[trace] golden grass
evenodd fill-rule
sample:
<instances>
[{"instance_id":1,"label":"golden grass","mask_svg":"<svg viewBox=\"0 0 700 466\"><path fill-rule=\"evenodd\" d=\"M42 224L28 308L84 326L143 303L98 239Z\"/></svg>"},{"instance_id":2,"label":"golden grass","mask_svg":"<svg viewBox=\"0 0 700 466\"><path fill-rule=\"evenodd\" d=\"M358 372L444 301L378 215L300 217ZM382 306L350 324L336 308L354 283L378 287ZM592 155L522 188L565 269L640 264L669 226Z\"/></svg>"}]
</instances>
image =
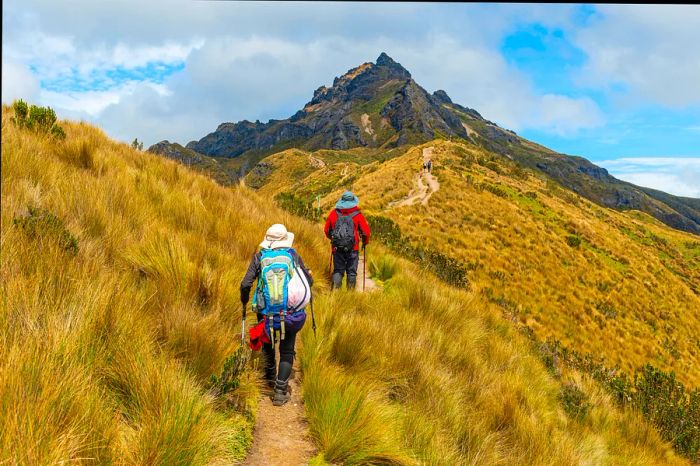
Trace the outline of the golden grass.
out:
<instances>
[{"instance_id":1,"label":"golden grass","mask_svg":"<svg viewBox=\"0 0 700 466\"><path fill-rule=\"evenodd\" d=\"M256 374L246 374L236 395L244 397L237 410L211 397L205 387L210 376L221 370L223 360L238 348L240 313L238 284L253 251L270 223L285 222L297 235L299 248L313 268L321 267L310 252L319 248L318 230L283 213L244 190L224 188L171 162L108 140L101 131L83 123L65 123L66 141L58 142L15 127L9 121L8 108L2 108L2 198L0 358L0 461L12 464L99 463L150 464L192 464L231 463L243 457L252 437L253 412L258 395ZM22 226L30 211L48 213L30 229ZM65 249L61 235L77 239L77 255ZM56 219L49 229L46 218Z\"/></svg>"},{"instance_id":2,"label":"golden grass","mask_svg":"<svg viewBox=\"0 0 700 466\"><path fill-rule=\"evenodd\" d=\"M211 396L205 388L208 377L219 370L224 359L237 348L240 313L237 286L252 252L269 224L280 222L296 233L298 250L318 276L317 339L307 326L302 335L303 392L311 433L326 461L348 464L643 464L683 463L635 413L619 411L596 384L574 372L563 374L587 392L593 406L582 422L568 419L559 400L560 385L541 365L527 342L480 296L450 288L377 248L372 259L384 280L384 291L365 295L342 292L326 294L327 243L318 227L278 211L267 199L242 188L226 189L167 160L117 144L89 125L65 123L67 141L61 144L12 127L3 109L0 355L0 460L11 464L96 463L141 464L231 464L241 459L250 443L257 391L254 373L243 377L235 409ZM32 231L12 221L27 217L30 208L52 213L59 221L42 231L40 221ZM77 254L67 248L62 233L77 240Z\"/></svg>"},{"instance_id":3,"label":"golden grass","mask_svg":"<svg viewBox=\"0 0 700 466\"><path fill-rule=\"evenodd\" d=\"M323 186L323 179L349 180L365 212L390 217L413 242L438 251L471 266L469 278L474 290L498 302L534 330L539 339L554 337L578 352L604 356L610 365L616 365L631 373L647 362L667 371L675 371L680 379L692 387L700 384L700 260L700 237L671 229L641 212L620 212L599 207L548 180L472 145L437 140L408 149L402 156L361 166L351 164L355 154L346 154L351 166L344 177L339 175L346 165L337 152L324 169L313 169L305 152L283 153L267 158L276 169L261 189L267 196L283 190L309 192ZM434 172L442 188L431 196L429 204L390 208L392 202L405 198L413 187L413 177L422 164L422 148L434 146ZM346 186L337 186L324 194L321 202L324 212L331 208ZM578 247L568 245L569 236L581 240ZM297 181L286 173L309 173ZM312 155L330 161L320 150Z\"/></svg>"},{"instance_id":4,"label":"golden grass","mask_svg":"<svg viewBox=\"0 0 700 466\"><path fill-rule=\"evenodd\" d=\"M658 464L683 463L653 429L632 412L621 412L599 386L575 372L563 374L564 380L576 380L591 399L592 409L581 422L566 417L559 399L561 384L550 376L532 352L530 345L492 306L470 293L451 289L402 260L391 278L386 281L384 291L361 295L339 291L319 299L319 333L317 338L307 331L303 335L304 396L312 433L327 461L344 464Z\"/></svg>"}]
</instances>

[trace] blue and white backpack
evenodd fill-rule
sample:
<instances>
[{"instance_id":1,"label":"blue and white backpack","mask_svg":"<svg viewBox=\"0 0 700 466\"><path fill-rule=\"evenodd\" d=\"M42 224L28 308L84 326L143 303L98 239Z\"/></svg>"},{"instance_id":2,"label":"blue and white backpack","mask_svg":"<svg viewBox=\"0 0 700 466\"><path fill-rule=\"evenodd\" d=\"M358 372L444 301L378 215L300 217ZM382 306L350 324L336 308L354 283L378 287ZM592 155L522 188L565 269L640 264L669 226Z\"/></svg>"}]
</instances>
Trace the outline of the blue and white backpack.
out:
<instances>
[{"instance_id":1,"label":"blue and white backpack","mask_svg":"<svg viewBox=\"0 0 700 466\"><path fill-rule=\"evenodd\" d=\"M295 331L299 331L305 322L306 315L303 308L308 302L310 295L310 288L302 271L297 268L290 249L284 248L276 249L262 249L260 261L261 270L252 304L255 311L265 316L266 323L265 327L270 340L274 342L274 330L280 330L280 340L285 338L285 324ZM293 281L294 287L305 286L303 299L290 302L290 285ZM293 293L296 298L299 293ZM308 297L305 295L308 288Z\"/></svg>"}]
</instances>

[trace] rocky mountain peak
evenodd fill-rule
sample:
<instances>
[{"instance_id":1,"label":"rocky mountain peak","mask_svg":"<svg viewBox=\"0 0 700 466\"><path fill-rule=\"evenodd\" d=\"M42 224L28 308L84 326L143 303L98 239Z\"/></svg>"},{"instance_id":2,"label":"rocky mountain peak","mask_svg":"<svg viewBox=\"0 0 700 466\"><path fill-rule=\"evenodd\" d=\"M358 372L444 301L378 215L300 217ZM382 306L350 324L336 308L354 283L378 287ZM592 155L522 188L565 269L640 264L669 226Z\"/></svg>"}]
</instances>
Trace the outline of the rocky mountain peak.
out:
<instances>
[{"instance_id":1,"label":"rocky mountain peak","mask_svg":"<svg viewBox=\"0 0 700 466\"><path fill-rule=\"evenodd\" d=\"M402 65L397 62L390 57L383 51L379 56L376 61L376 66L387 69L390 73L391 78L396 79L410 79L411 75L409 71L405 69Z\"/></svg>"},{"instance_id":2,"label":"rocky mountain peak","mask_svg":"<svg viewBox=\"0 0 700 466\"><path fill-rule=\"evenodd\" d=\"M453 103L451 99L448 95L444 90L438 90L433 93L433 97L439 102L442 104L451 104Z\"/></svg>"}]
</instances>

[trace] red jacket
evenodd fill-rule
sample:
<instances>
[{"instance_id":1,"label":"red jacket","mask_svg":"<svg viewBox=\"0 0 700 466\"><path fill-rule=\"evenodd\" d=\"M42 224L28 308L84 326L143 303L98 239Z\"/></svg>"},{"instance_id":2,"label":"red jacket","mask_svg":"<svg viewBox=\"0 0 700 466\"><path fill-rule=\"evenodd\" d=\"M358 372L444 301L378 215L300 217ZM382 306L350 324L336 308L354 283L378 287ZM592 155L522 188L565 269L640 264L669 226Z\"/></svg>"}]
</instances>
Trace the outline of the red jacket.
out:
<instances>
[{"instance_id":1,"label":"red jacket","mask_svg":"<svg viewBox=\"0 0 700 466\"><path fill-rule=\"evenodd\" d=\"M359 251L359 244L360 234L363 236L363 244L366 245L369 243L370 235L370 229L368 224L362 213L360 213L353 217L355 241L354 244L354 250ZM338 218L338 213L336 209L333 209L327 218L324 231L326 235L330 240L332 231ZM359 210L359 206L347 209L340 209L340 211L343 215L347 215Z\"/></svg>"}]
</instances>

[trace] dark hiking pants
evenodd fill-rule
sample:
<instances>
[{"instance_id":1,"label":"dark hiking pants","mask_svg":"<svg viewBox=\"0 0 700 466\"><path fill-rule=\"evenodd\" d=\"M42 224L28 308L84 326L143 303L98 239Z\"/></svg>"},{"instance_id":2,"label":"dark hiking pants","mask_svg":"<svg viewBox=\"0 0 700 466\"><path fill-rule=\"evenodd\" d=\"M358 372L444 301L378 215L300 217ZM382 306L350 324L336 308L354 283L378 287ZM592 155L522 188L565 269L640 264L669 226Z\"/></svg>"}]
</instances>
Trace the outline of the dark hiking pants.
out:
<instances>
[{"instance_id":1,"label":"dark hiking pants","mask_svg":"<svg viewBox=\"0 0 700 466\"><path fill-rule=\"evenodd\" d=\"M334 289L338 289L341 287L343 276L347 273L347 289L355 289L357 278L357 272L359 261L359 251L349 251L349 252L337 250L333 253L333 259L334 267L332 279Z\"/></svg>"},{"instance_id":2,"label":"dark hiking pants","mask_svg":"<svg viewBox=\"0 0 700 466\"><path fill-rule=\"evenodd\" d=\"M264 343L262 349L264 360L265 379L274 382L276 379L286 384L291 376L295 351L296 332L292 332L287 329L285 332L285 338L277 343L280 353L279 370L277 368L275 351L271 343ZM261 314L258 314L258 323L265 317Z\"/></svg>"}]
</instances>

